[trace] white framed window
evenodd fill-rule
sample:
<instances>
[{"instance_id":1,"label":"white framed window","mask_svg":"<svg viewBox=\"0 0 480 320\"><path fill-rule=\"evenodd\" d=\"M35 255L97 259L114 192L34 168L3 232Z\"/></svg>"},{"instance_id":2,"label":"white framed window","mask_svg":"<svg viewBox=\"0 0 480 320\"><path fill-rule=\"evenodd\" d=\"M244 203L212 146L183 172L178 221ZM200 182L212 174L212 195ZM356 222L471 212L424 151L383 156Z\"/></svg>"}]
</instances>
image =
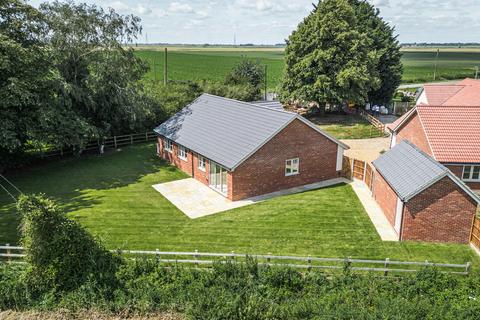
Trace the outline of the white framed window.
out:
<instances>
[{"instance_id":1,"label":"white framed window","mask_svg":"<svg viewBox=\"0 0 480 320\"><path fill-rule=\"evenodd\" d=\"M299 158L293 158L295 159L290 159L286 160L285 165L285 176L289 176L298 175L299 173Z\"/></svg>"},{"instance_id":2,"label":"white framed window","mask_svg":"<svg viewBox=\"0 0 480 320\"><path fill-rule=\"evenodd\" d=\"M179 158L185 161L187 160L187 152L186 148L182 146L178 146L177 155Z\"/></svg>"},{"instance_id":3,"label":"white framed window","mask_svg":"<svg viewBox=\"0 0 480 320\"><path fill-rule=\"evenodd\" d=\"M462 179L465 181L480 181L480 165L475 165L477 166L464 166L463 169Z\"/></svg>"},{"instance_id":4,"label":"white framed window","mask_svg":"<svg viewBox=\"0 0 480 320\"><path fill-rule=\"evenodd\" d=\"M164 146L165 151L172 153L173 149L172 140L165 139L165 148Z\"/></svg>"},{"instance_id":5,"label":"white framed window","mask_svg":"<svg viewBox=\"0 0 480 320\"><path fill-rule=\"evenodd\" d=\"M206 159L202 156L198 156L198 169L205 172L206 170Z\"/></svg>"}]
</instances>

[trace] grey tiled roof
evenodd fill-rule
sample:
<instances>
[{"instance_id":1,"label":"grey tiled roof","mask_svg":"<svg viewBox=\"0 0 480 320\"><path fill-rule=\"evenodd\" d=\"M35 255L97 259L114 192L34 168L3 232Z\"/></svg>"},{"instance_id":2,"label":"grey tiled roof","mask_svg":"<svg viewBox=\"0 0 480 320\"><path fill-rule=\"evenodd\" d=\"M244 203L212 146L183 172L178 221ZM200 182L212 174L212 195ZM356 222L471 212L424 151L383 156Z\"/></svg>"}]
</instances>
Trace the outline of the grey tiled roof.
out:
<instances>
[{"instance_id":1,"label":"grey tiled roof","mask_svg":"<svg viewBox=\"0 0 480 320\"><path fill-rule=\"evenodd\" d=\"M378 171L395 191L400 198L404 201L421 191L427 186L447 175L449 170L419 149L409 141L403 140L403 141L374 161L373 164Z\"/></svg>"},{"instance_id":2,"label":"grey tiled roof","mask_svg":"<svg viewBox=\"0 0 480 320\"><path fill-rule=\"evenodd\" d=\"M258 101L254 102L251 102L251 104L278 110L284 110L284 108L281 102L277 101Z\"/></svg>"},{"instance_id":3,"label":"grey tiled roof","mask_svg":"<svg viewBox=\"0 0 480 320\"><path fill-rule=\"evenodd\" d=\"M298 119L314 127L308 120L300 118L297 114L215 96L204 94L154 130L157 134L161 135L229 169L233 169L245 160L259 148L293 120ZM348 149L348 147L315 127L315 129L336 143L340 144L343 148Z\"/></svg>"}]
</instances>

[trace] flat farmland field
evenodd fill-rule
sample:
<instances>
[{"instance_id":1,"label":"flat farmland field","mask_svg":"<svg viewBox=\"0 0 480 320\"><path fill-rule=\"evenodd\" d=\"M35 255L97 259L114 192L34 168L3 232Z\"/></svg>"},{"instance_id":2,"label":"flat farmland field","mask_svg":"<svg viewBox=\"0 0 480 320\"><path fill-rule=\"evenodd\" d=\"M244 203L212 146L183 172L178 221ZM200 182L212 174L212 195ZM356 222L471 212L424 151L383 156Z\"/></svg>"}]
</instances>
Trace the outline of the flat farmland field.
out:
<instances>
[{"instance_id":1,"label":"flat farmland field","mask_svg":"<svg viewBox=\"0 0 480 320\"><path fill-rule=\"evenodd\" d=\"M262 48L206 47L169 47L168 62L168 76L170 80L191 81L206 80L223 81L226 75L238 61L245 57L249 59L257 60L268 67L267 81L270 90L275 89L281 81L284 67L284 50L280 48ZM480 48L442 48L439 55L436 81L461 79L467 77L474 77L476 65L480 67ZM403 61L404 68L403 83L417 83L433 81L436 48L408 48L403 51ZM147 78L163 81L164 53L164 47L156 46L135 47L137 55L145 60L149 64L150 68Z\"/></svg>"}]
</instances>

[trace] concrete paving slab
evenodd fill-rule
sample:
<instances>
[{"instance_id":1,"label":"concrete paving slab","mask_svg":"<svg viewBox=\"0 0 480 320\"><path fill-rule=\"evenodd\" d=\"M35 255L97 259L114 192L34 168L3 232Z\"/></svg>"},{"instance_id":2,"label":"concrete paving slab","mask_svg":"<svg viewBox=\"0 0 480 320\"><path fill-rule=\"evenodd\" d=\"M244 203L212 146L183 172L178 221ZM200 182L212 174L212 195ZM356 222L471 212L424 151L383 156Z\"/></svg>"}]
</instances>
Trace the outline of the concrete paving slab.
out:
<instances>
[{"instance_id":1,"label":"concrete paving slab","mask_svg":"<svg viewBox=\"0 0 480 320\"><path fill-rule=\"evenodd\" d=\"M160 184L151 186L163 195L167 199L186 215L190 218L194 219L237 208L253 204L280 196L314 190L342 183L349 183L349 180L342 178L333 179L316 183L288 189L238 201L231 201L207 186L192 178Z\"/></svg>"},{"instance_id":2,"label":"concrete paving slab","mask_svg":"<svg viewBox=\"0 0 480 320\"><path fill-rule=\"evenodd\" d=\"M366 185L366 184L358 180L353 180L350 184L360 200L366 211L377 231L383 241L399 241L398 236L396 232L387 219L380 207L371 195L371 192Z\"/></svg>"}]
</instances>

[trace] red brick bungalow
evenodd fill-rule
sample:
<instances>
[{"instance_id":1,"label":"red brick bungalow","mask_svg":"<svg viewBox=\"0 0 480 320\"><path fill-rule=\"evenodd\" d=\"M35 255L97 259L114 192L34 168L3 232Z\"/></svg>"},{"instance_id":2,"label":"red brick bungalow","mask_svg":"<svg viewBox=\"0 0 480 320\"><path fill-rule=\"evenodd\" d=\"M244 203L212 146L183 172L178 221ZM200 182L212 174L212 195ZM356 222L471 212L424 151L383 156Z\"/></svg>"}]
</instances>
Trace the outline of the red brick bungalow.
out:
<instances>
[{"instance_id":1,"label":"red brick bungalow","mask_svg":"<svg viewBox=\"0 0 480 320\"><path fill-rule=\"evenodd\" d=\"M448 168L471 188L480 191L480 81L467 79L455 85L437 85L425 86L424 90L417 101L417 106L388 127L392 133L391 140L391 148L403 140L409 140L423 151Z\"/></svg>"},{"instance_id":2,"label":"red brick bungalow","mask_svg":"<svg viewBox=\"0 0 480 320\"><path fill-rule=\"evenodd\" d=\"M204 94L154 130L158 135L157 152L159 156L175 165L187 174L234 201L281 190L331 179L338 177L342 169L343 153L347 146L324 132L304 118L294 113L210 95Z\"/></svg>"},{"instance_id":3,"label":"red brick bungalow","mask_svg":"<svg viewBox=\"0 0 480 320\"><path fill-rule=\"evenodd\" d=\"M404 140L373 162L376 171L372 190L373 196L382 209L387 219L394 228L398 235L400 240L414 240L438 242L450 242L465 243L469 242L472 225L480 199L475 193L447 168L438 162L407 140Z\"/></svg>"}]
</instances>

